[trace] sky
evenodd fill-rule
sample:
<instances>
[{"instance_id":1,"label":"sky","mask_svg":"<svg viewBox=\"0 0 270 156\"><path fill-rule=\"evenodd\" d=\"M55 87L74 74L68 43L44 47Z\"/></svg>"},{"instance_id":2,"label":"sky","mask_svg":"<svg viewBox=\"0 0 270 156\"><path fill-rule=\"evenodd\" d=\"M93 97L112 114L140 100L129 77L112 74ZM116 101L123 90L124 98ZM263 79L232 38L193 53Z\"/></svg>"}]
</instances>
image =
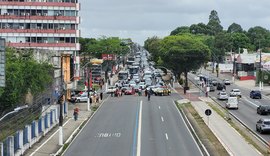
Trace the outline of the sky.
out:
<instances>
[{"instance_id":1,"label":"sky","mask_svg":"<svg viewBox=\"0 0 270 156\"><path fill-rule=\"evenodd\" d=\"M269 0L78 0L81 5L81 9L79 13L81 20L80 26L81 32L81 37L86 38L100 38L104 36L108 37L131 38L133 42L138 43L143 46L145 40L150 37L157 36L161 38L169 35L171 31L178 27L201 23L207 24L209 19L210 11L216 10L224 30L227 30L228 26L234 23L240 24L245 31L252 27L257 26L261 26L269 30L270 26L270 4Z\"/></svg>"}]
</instances>

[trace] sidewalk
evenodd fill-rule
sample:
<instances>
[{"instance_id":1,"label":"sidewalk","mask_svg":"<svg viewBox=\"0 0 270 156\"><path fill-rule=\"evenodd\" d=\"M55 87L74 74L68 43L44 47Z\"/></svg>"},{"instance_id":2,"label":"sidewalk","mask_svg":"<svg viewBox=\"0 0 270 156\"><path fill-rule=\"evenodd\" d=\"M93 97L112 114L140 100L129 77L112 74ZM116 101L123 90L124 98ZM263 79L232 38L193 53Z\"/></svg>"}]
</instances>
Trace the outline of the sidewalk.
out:
<instances>
[{"instance_id":1,"label":"sidewalk","mask_svg":"<svg viewBox=\"0 0 270 156\"><path fill-rule=\"evenodd\" d=\"M85 103L76 103L75 105L71 104L69 104L69 106L68 111L69 109L68 115L64 122L63 127L63 136L64 140L63 143L69 142L72 137L73 134L77 131L84 121L88 119L90 117L91 113L90 111L87 111L87 104ZM59 144L59 129L57 125L48 135L47 135L39 142L37 143L30 149L24 154L27 156L50 156L54 155L58 152L61 147ZM79 116L78 120L76 121L74 120L73 115L73 110L76 106L80 109Z\"/></svg>"},{"instance_id":2,"label":"sidewalk","mask_svg":"<svg viewBox=\"0 0 270 156\"><path fill-rule=\"evenodd\" d=\"M208 106L207 102L214 103L210 98L203 97L199 97L199 95L192 95L190 97L194 97L189 100L194 108L203 119L204 121L215 135L230 155L237 156L256 156L263 155L257 151L253 146L246 142L244 138L224 119L218 114L214 111L212 109L210 106ZM181 92L182 88L181 89L180 85L175 83L174 88L182 97L183 95L186 101L188 99L187 95L185 95ZM212 110L212 114L208 118L205 114L205 109L209 109ZM197 98L193 98L196 97L197 96Z\"/></svg>"}]
</instances>

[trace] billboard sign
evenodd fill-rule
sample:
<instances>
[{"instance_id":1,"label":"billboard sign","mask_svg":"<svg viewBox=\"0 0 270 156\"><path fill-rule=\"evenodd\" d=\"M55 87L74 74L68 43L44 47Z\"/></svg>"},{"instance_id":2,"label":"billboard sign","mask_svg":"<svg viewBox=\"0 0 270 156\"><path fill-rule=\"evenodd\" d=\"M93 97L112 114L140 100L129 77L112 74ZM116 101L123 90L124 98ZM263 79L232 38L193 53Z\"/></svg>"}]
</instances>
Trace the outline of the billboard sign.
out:
<instances>
[{"instance_id":1,"label":"billboard sign","mask_svg":"<svg viewBox=\"0 0 270 156\"><path fill-rule=\"evenodd\" d=\"M5 71L6 58L5 49L5 39L1 38L0 39L0 87L5 87L5 74L6 76Z\"/></svg>"}]
</instances>

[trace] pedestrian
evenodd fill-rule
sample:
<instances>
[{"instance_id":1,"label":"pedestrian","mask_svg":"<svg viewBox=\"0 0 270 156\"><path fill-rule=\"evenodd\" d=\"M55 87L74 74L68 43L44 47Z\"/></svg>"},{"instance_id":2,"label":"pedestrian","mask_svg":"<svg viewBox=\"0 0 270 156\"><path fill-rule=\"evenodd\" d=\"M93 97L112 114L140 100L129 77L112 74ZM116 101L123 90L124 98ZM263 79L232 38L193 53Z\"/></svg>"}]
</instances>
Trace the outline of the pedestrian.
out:
<instances>
[{"instance_id":1,"label":"pedestrian","mask_svg":"<svg viewBox=\"0 0 270 156\"><path fill-rule=\"evenodd\" d=\"M77 121L79 113L79 108L77 106L74 110L73 114L75 122L76 121Z\"/></svg>"},{"instance_id":2,"label":"pedestrian","mask_svg":"<svg viewBox=\"0 0 270 156\"><path fill-rule=\"evenodd\" d=\"M145 95L146 97L148 92L146 88L145 90Z\"/></svg>"},{"instance_id":3,"label":"pedestrian","mask_svg":"<svg viewBox=\"0 0 270 156\"><path fill-rule=\"evenodd\" d=\"M102 102L103 97L103 93L101 91L100 95L100 99Z\"/></svg>"}]
</instances>

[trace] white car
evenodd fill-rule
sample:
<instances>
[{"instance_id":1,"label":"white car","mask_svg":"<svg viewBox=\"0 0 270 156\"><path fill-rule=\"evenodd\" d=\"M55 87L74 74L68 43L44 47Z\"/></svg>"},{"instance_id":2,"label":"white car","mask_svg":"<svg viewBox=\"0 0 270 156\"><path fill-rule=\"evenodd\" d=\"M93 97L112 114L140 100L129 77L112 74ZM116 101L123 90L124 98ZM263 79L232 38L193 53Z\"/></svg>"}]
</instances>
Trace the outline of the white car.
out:
<instances>
[{"instance_id":1,"label":"white car","mask_svg":"<svg viewBox=\"0 0 270 156\"><path fill-rule=\"evenodd\" d=\"M232 89L230 92L230 96L236 96L241 97L241 91L238 89Z\"/></svg>"},{"instance_id":2,"label":"white car","mask_svg":"<svg viewBox=\"0 0 270 156\"><path fill-rule=\"evenodd\" d=\"M115 92L117 88L115 87L117 86L109 86L107 90L107 93L111 93Z\"/></svg>"},{"instance_id":3,"label":"white car","mask_svg":"<svg viewBox=\"0 0 270 156\"><path fill-rule=\"evenodd\" d=\"M231 84L230 80L226 79L223 80L223 81L225 85L230 85Z\"/></svg>"},{"instance_id":4,"label":"white car","mask_svg":"<svg viewBox=\"0 0 270 156\"><path fill-rule=\"evenodd\" d=\"M79 102L77 103L82 102L87 102L88 98L88 95L86 94L81 94L80 96L76 97L76 102Z\"/></svg>"},{"instance_id":5,"label":"white car","mask_svg":"<svg viewBox=\"0 0 270 156\"><path fill-rule=\"evenodd\" d=\"M227 93L222 91L223 92L219 92L218 95L218 99L221 100L227 100L228 98L228 94Z\"/></svg>"}]
</instances>

